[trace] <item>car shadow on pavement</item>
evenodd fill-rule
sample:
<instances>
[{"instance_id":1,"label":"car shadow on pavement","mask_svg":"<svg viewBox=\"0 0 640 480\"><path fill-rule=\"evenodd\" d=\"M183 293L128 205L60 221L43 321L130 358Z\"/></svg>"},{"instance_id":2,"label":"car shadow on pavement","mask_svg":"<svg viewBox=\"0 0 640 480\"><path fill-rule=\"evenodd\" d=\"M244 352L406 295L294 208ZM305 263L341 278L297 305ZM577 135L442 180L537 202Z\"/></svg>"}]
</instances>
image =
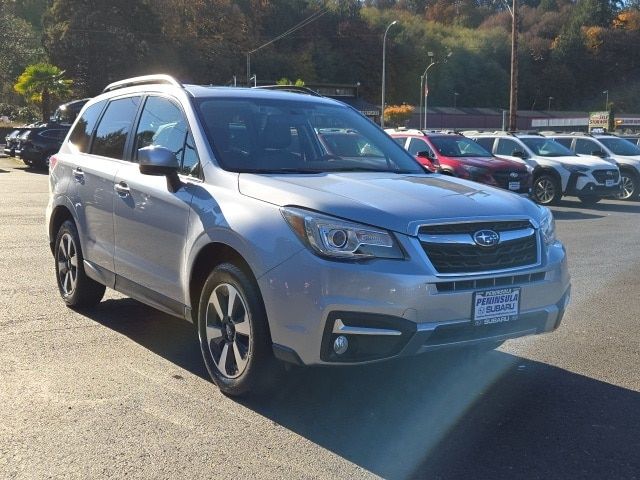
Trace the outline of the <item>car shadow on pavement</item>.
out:
<instances>
[{"instance_id":1,"label":"car shadow on pavement","mask_svg":"<svg viewBox=\"0 0 640 480\"><path fill-rule=\"evenodd\" d=\"M176 365L204 379L209 380L208 374L204 365L198 345L197 332L192 324L161 312L129 298L104 300L98 307L89 312L81 312L93 320L129 338L153 352L172 362Z\"/></svg>"},{"instance_id":2,"label":"car shadow on pavement","mask_svg":"<svg viewBox=\"0 0 640 480\"><path fill-rule=\"evenodd\" d=\"M640 472L640 393L500 351L482 353L454 350L407 360L389 362L362 367L292 369L285 375L276 391L271 396L236 400L248 408L345 459L383 478L449 479L578 478L638 478ZM106 300L89 315L95 321L128 337L142 346L202 378L208 379L197 345L197 334L192 325L156 311L133 300Z\"/></svg>"},{"instance_id":3,"label":"car shadow on pavement","mask_svg":"<svg viewBox=\"0 0 640 480\"><path fill-rule=\"evenodd\" d=\"M578 200L573 200L563 199L558 206L572 208L578 208L598 212L632 213L640 213L640 202L636 201L627 201L603 200L595 205L587 206Z\"/></svg>"}]
</instances>

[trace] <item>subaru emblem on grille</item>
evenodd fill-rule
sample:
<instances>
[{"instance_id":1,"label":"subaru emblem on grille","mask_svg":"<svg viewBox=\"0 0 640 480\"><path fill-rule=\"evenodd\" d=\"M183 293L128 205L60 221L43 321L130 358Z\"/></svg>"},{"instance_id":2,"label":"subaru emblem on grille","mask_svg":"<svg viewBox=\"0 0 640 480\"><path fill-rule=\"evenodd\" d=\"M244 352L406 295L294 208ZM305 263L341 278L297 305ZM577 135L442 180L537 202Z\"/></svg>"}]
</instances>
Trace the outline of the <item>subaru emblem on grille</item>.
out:
<instances>
[{"instance_id":1,"label":"subaru emblem on grille","mask_svg":"<svg viewBox=\"0 0 640 480\"><path fill-rule=\"evenodd\" d=\"M497 245L500 241L500 237L498 233L492 230L481 230L473 233L473 239L477 245L484 247L492 247Z\"/></svg>"},{"instance_id":2,"label":"subaru emblem on grille","mask_svg":"<svg viewBox=\"0 0 640 480\"><path fill-rule=\"evenodd\" d=\"M511 178L516 178L518 177L518 173L516 172L511 172L510 175Z\"/></svg>"}]
</instances>

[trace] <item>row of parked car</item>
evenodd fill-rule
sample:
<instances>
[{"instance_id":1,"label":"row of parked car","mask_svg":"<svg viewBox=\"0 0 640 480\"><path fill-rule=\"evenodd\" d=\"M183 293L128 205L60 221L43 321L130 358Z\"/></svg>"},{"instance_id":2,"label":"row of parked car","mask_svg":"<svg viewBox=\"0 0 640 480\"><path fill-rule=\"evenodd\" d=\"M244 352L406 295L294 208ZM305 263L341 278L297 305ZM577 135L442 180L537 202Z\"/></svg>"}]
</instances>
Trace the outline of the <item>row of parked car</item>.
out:
<instances>
[{"instance_id":1,"label":"row of parked car","mask_svg":"<svg viewBox=\"0 0 640 480\"><path fill-rule=\"evenodd\" d=\"M36 123L23 127L16 128L5 137L4 153L10 156L20 157L26 165L33 168L44 169L48 168L50 158L59 150L66 135L73 122L88 99L82 99L60 105L48 123Z\"/></svg>"},{"instance_id":2,"label":"row of parked car","mask_svg":"<svg viewBox=\"0 0 640 480\"><path fill-rule=\"evenodd\" d=\"M604 197L613 197L625 200L637 200L640 195L640 141L638 137L623 137L610 134L564 133L548 132L536 133L486 132L473 131L459 132L411 130L399 128L385 130L394 140L409 151L429 171L442 173L510 190L516 193L529 194L537 203L545 205L557 204L563 196L576 196L585 204L594 204Z\"/></svg>"}]
</instances>

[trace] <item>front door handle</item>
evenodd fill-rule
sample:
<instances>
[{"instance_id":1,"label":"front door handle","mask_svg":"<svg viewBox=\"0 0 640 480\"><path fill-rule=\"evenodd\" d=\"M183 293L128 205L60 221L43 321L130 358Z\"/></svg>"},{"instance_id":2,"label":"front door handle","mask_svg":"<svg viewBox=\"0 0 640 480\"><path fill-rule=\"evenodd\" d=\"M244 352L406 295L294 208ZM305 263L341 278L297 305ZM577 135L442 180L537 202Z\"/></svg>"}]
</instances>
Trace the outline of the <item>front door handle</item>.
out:
<instances>
[{"instance_id":1,"label":"front door handle","mask_svg":"<svg viewBox=\"0 0 640 480\"><path fill-rule=\"evenodd\" d=\"M115 183L114 188L115 190L119 196L124 197L128 196L130 193L130 189L128 185L124 182L120 182L116 184Z\"/></svg>"}]
</instances>

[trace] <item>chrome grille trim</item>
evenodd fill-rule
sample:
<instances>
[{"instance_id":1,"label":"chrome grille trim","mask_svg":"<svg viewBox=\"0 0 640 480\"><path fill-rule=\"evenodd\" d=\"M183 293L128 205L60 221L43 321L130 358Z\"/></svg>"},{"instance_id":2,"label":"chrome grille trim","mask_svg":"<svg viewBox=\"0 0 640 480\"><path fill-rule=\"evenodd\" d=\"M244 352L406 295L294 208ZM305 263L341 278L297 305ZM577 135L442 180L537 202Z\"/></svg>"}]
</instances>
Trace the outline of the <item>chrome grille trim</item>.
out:
<instances>
[{"instance_id":1,"label":"chrome grille trim","mask_svg":"<svg viewBox=\"0 0 640 480\"><path fill-rule=\"evenodd\" d=\"M472 234L435 234L431 235L427 234L422 234L418 236L419 240L423 243L446 244L475 245ZM500 237L500 242L507 242L521 239L534 235L535 231L533 228L526 228L526 229L502 231L503 232L498 232Z\"/></svg>"}]
</instances>

